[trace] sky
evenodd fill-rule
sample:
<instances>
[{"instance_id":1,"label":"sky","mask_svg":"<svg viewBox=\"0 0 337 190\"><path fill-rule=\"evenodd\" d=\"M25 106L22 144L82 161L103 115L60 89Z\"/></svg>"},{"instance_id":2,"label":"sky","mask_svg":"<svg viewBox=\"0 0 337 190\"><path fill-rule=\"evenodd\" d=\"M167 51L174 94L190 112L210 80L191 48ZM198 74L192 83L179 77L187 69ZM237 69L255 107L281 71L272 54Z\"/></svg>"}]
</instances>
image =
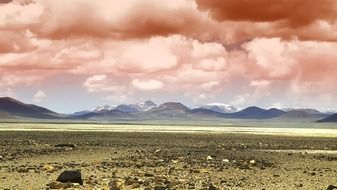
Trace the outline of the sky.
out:
<instances>
[{"instance_id":1,"label":"sky","mask_svg":"<svg viewBox=\"0 0 337 190\"><path fill-rule=\"evenodd\" d=\"M313 108L321 110L337 110L337 0L159 0L70 0L0 0L0 96L9 96L27 103L37 104L62 113L68 113L88 109L98 105L142 102L149 99L157 103L172 101L179 101L189 106L218 102L229 104L241 108L253 105L265 108Z\"/></svg>"}]
</instances>

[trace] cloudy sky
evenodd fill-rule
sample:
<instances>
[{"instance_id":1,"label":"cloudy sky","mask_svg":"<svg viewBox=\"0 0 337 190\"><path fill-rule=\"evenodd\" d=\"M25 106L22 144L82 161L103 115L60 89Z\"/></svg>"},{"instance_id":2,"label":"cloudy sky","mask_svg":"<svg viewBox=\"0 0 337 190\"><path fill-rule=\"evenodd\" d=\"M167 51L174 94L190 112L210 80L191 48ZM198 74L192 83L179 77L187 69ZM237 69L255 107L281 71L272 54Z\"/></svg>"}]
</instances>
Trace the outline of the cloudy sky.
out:
<instances>
[{"instance_id":1,"label":"cloudy sky","mask_svg":"<svg viewBox=\"0 0 337 190\"><path fill-rule=\"evenodd\" d=\"M180 101L189 106L215 102L227 103L242 108L253 104L265 108L274 107L285 108L289 107L314 108L322 110L337 109L337 0L158 0L13 0L0 0L0 96L10 96L25 102L38 104L60 112L67 113L106 104L134 103L150 99L158 103L169 101Z\"/></svg>"}]
</instances>

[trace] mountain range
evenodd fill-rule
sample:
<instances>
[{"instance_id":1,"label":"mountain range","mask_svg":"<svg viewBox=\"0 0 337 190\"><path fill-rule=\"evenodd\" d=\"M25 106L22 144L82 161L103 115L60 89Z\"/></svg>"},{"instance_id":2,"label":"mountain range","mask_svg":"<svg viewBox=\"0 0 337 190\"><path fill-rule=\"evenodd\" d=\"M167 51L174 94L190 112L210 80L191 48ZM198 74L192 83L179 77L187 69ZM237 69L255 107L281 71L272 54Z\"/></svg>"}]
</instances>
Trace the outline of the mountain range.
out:
<instances>
[{"instance_id":1,"label":"mountain range","mask_svg":"<svg viewBox=\"0 0 337 190\"><path fill-rule=\"evenodd\" d=\"M0 121L6 119L51 119L55 120L60 119L77 120L81 121L85 120L102 122L121 121L165 120L173 121L174 120L206 120L239 119L262 120L285 121L308 121L331 122L337 122L337 114L327 113L323 113L313 109L291 109L287 111L274 108L268 109L264 109L253 106L240 110L230 105L219 103L215 103L197 106L194 108L190 108L179 102L168 102L158 105L149 100L138 104L123 104L114 106L108 105L99 106L93 109L76 112L72 114L60 114L39 106L24 103L9 97L0 98Z\"/></svg>"}]
</instances>

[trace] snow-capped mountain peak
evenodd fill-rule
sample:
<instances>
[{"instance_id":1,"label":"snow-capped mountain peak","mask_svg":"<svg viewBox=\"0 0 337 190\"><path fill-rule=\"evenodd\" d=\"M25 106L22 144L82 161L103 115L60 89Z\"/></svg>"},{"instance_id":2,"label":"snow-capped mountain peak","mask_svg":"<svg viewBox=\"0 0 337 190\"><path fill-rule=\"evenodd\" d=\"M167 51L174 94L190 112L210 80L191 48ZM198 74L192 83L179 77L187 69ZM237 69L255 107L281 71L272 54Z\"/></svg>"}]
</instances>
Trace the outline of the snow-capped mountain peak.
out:
<instances>
[{"instance_id":1,"label":"snow-capped mountain peak","mask_svg":"<svg viewBox=\"0 0 337 190\"><path fill-rule=\"evenodd\" d=\"M115 109L120 111L129 113L134 112L141 112L149 110L152 108L158 106L155 103L149 100L144 102L135 104L124 104L118 105Z\"/></svg>"},{"instance_id":2,"label":"snow-capped mountain peak","mask_svg":"<svg viewBox=\"0 0 337 190\"><path fill-rule=\"evenodd\" d=\"M153 101L149 100L146 101L142 103L136 104L139 106L140 110L141 111L145 111L149 110L154 107L158 107L157 106Z\"/></svg>"},{"instance_id":3,"label":"snow-capped mountain peak","mask_svg":"<svg viewBox=\"0 0 337 190\"><path fill-rule=\"evenodd\" d=\"M116 108L116 106L110 105L100 105L102 106L98 106L94 108L91 110L89 111L94 112L103 112L110 111Z\"/></svg>"}]
</instances>

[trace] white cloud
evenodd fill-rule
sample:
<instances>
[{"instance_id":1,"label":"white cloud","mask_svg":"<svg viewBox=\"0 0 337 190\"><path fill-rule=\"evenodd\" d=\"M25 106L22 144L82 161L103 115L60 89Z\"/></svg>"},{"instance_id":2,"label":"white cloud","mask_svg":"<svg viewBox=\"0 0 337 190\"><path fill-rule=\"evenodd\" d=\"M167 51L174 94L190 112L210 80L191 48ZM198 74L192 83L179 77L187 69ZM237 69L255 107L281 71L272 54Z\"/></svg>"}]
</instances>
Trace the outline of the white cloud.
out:
<instances>
[{"instance_id":1,"label":"white cloud","mask_svg":"<svg viewBox=\"0 0 337 190\"><path fill-rule=\"evenodd\" d=\"M104 91L106 92L113 91L117 91L118 89L118 87L110 84L109 83L108 79L106 75L95 75L86 79L86 80L83 84L84 87L90 92L100 92Z\"/></svg>"},{"instance_id":2,"label":"white cloud","mask_svg":"<svg viewBox=\"0 0 337 190\"><path fill-rule=\"evenodd\" d=\"M46 93L44 91L40 90L38 90L33 96L33 100L31 101L36 102L40 102L47 97Z\"/></svg>"},{"instance_id":3,"label":"white cloud","mask_svg":"<svg viewBox=\"0 0 337 190\"><path fill-rule=\"evenodd\" d=\"M268 72L269 77L275 78L287 76L292 71L292 67L296 62L290 55L296 51L296 47L290 45L282 42L280 38L273 38L269 39L265 38L257 38L248 43L244 46L249 53L249 58L256 62L256 66L262 68Z\"/></svg>"},{"instance_id":4,"label":"white cloud","mask_svg":"<svg viewBox=\"0 0 337 190\"><path fill-rule=\"evenodd\" d=\"M280 109L284 108L283 104L280 102L274 102L273 104L272 102L271 108L275 108Z\"/></svg>"},{"instance_id":5,"label":"white cloud","mask_svg":"<svg viewBox=\"0 0 337 190\"><path fill-rule=\"evenodd\" d=\"M211 81L209 82L208 82L201 84L201 88L205 90L211 90L219 85L219 82L217 81Z\"/></svg>"},{"instance_id":6,"label":"white cloud","mask_svg":"<svg viewBox=\"0 0 337 190\"><path fill-rule=\"evenodd\" d=\"M247 98L250 96L247 94L242 94L244 95L239 95L234 98L234 100L230 101L230 104L234 106L241 106L247 103Z\"/></svg>"},{"instance_id":7,"label":"white cloud","mask_svg":"<svg viewBox=\"0 0 337 190\"><path fill-rule=\"evenodd\" d=\"M140 90L148 91L160 89L163 87L163 83L162 82L157 80L153 80L141 81L137 79L135 79L132 81L132 85L136 88Z\"/></svg>"},{"instance_id":8,"label":"white cloud","mask_svg":"<svg viewBox=\"0 0 337 190\"><path fill-rule=\"evenodd\" d=\"M217 57L219 58L211 59L204 59L199 62L195 67L199 69L201 69L207 71L218 71L226 69L227 65L226 59L222 57Z\"/></svg>"}]
</instances>

